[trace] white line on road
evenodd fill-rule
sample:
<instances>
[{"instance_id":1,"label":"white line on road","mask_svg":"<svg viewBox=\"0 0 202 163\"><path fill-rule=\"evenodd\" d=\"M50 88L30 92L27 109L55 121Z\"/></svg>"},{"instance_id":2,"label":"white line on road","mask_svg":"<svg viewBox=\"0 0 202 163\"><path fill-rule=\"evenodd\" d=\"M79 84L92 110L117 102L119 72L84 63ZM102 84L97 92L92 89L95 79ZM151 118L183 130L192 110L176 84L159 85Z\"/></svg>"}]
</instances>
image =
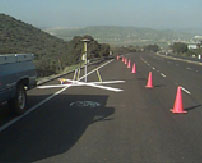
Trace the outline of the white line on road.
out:
<instances>
[{"instance_id":1,"label":"white line on road","mask_svg":"<svg viewBox=\"0 0 202 163\"><path fill-rule=\"evenodd\" d=\"M152 67L153 70L155 70L155 67Z\"/></svg>"},{"instance_id":2,"label":"white line on road","mask_svg":"<svg viewBox=\"0 0 202 163\"><path fill-rule=\"evenodd\" d=\"M33 111L40 107L41 106L45 103L51 100L51 99L65 91L68 88L72 86L70 84L69 86L65 86L67 87L61 89L61 90L56 92L52 95L43 100L29 109L23 114L13 119L7 123L5 124L0 127L0 132L1 132L15 123L20 120L24 117L29 114ZM112 61L109 61L101 66L93 70L86 75L92 74L90 73L97 71L95 70L99 69L112 62L114 60L110 60ZM79 79L81 79L85 78L85 76L84 76ZM121 90L116 90L119 91Z\"/></svg>"},{"instance_id":3,"label":"white line on road","mask_svg":"<svg viewBox=\"0 0 202 163\"><path fill-rule=\"evenodd\" d=\"M104 86L94 85L93 83L90 85L86 85L89 86L97 88L101 88L109 91L120 92L124 91L118 88L108 87Z\"/></svg>"},{"instance_id":4,"label":"white line on road","mask_svg":"<svg viewBox=\"0 0 202 163\"><path fill-rule=\"evenodd\" d=\"M13 119L7 123L5 124L1 127L0 128L0 132L7 128L18 121L19 120L21 119L30 113L35 110L39 107L43 105L45 103L51 100L52 98L65 91L68 87L66 87L62 89L61 90L56 92L52 95L43 100L34 106L32 107L28 110L22 115L19 116L14 119Z\"/></svg>"},{"instance_id":5,"label":"white line on road","mask_svg":"<svg viewBox=\"0 0 202 163\"><path fill-rule=\"evenodd\" d=\"M87 83L100 84L113 84L116 83L114 84L119 83L125 83L125 81L108 81L104 82L89 82Z\"/></svg>"},{"instance_id":6,"label":"white line on road","mask_svg":"<svg viewBox=\"0 0 202 163\"><path fill-rule=\"evenodd\" d=\"M158 69L157 72L160 72Z\"/></svg>"},{"instance_id":7,"label":"white line on road","mask_svg":"<svg viewBox=\"0 0 202 163\"><path fill-rule=\"evenodd\" d=\"M189 68L185 68L188 70L192 70L192 69L188 67Z\"/></svg>"},{"instance_id":8,"label":"white line on road","mask_svg":"<svg viewBox=\"0 0 202 163\"><path fill-rule=\"evenodd\" d=\"M196 72L199 72L199 70L196 70Z\"/></svg>"},{"instance_id":9,"label":"white line on road","mask_svg":"<svg viewBox=\"0 0 202 163\"><path fill-rule=\"evenodd\" d=\"M192 93L189 91L185 89L187 88L182 87L181 86L182 91L183 91L190 95Z\"/></svg>"},{"instance_id":10,"label":"white line on road","mask_svg":"<svg viewBox=\"0 0 202 163\"><path fill-rule=\"evenodd\" d=\"M161 73L162 77L165 78L167 77L165 74Z\"/></svg>"},{"instance_id":11,"label":"white line on road","mask_svg":"<svg viewBox=\"0 0 202 163\"><path fill-rule=\"evenodd\" d=\"M101 86L98 84L108 84L112 83L110 84L115 83L123 83L126 81L116 81L112 82L114 81L104 82L90 82L84 83L86 82L78 82L74 81L76 82L70 85L73 86L78 86L76 87L81 86L87 86L92 87L99 88L109 91L119 92L124 91L118 88L115 88L107 86Z\"/></svg>"}]
</instances>

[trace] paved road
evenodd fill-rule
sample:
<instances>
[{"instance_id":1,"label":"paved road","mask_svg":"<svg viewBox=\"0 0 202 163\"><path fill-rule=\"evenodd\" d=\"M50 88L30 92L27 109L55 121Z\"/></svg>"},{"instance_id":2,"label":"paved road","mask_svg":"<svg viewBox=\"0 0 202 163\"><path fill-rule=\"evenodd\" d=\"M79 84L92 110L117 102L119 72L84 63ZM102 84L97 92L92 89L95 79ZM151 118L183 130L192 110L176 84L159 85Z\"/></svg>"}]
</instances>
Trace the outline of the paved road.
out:
<instances>
[{"instance_id":1,"label":"paved road","mask_svg":"<svg viewBox=\"0 0 202 163\"><path fill-rule=\"evenodd\" d=\"M176 58L189 60L198 62L202 62L201 58L200 61L197 55L195 58L193 58L189 56L184 56L174 55L170 55L175 58Z\"/></svg>"},{"instance_id":2,"label":"paved road","mask_svg":"<svg viewBox=\"0 0 202 163\"><path fill-rule=\"evenodd\" d=\"M74 162L72 163L82 162L86 163L105 162L113 163L118 162L130 163L137 162L201 162L202 144L202 112L201 108L202 101L201 88L202 78L201 76L202 70L201 66L178 61L168 60L159 56L142 53L133 53L124 55L132 61L136 63L137 73L132 75L129 69L120 61L114 61L100 69L104 81L125 81L125 83L105 84L105 86L115 87L124 90L123 92L115 92L93 87L81 86L67 88L60 91L62 88L42 89L35 89L29 92L29 106L32 108L45 99L44 103L37 106L35 110L4 130L0 134L0 162ZM169 111L173 106L176 94L177 85L183 86L184 90L182 94L185 108L189 113L185 115L174 115ZM99 103L101 106L91 107L70 105L77 101L93 101ZM147 81L148 72L153 72L153 77L154 89L145 89ZM97 81L97 74L95 73L89 75L89 81ZM6 118L2 118L1 125L6 124L10 119ZM70 78L73 76L66 76Z\"/></svg>"}]
</instances>

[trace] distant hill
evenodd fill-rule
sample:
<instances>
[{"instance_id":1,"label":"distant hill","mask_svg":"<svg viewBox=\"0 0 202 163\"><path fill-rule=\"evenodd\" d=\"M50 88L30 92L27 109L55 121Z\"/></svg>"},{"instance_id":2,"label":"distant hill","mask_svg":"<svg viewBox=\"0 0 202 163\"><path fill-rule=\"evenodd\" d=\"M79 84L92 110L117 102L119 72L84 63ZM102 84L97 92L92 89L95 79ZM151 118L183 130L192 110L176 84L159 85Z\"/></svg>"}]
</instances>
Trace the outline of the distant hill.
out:
<instances>
[{"instance_id":1,"label":"distant hill","mask_svg":"<svg viewBox=\"0 0 202 163\"><path fill-rule=\"evenodd\" d=\"M1 54L10 53L35 53L42 56L45 55L55 56L64 54L67 47L67 43L61 39L60 39L45 32L41 31L41 29L35 28L30 24L25 23L19 20L17 20L9 16L4 14L0 14L0 52Z\"/></svg>"},{"instance_id":2,"label":"distant hill","mask_svg":"<svg viewBox=\"0 0 202 163\"><path fill-rule=\"evenodd\" d=\"M84 37L76 37L72 40L68 42L54 36L51 36L50 34L32 26L31 24L28 24L4 14L0 14L0 54L26 53L30 53L35 54L35 63L37 67L40 76L45 76L52 73L62 70L67 66L79 62L80 56L83 52L83 44L80 40ZM91 53L90 57L101 57L109 54L110 49L109 45L104 44L100 44L91 37L86 35L85 38L88 37L91 41L89 44L89 48Z\"/></svg>"},{"instance_id":3,"label":"distant hill","mask_svg":"<svg viewBox=\"0 0 202 163\"><path fill-rule=\"evenodd\" d=\"M40 29L34 27L30 24L25 23L20 20L17 20L9 16L4 14L0 14L0 54L12 54L19 53L23 54L30 53L35 54L35 56L36 60L35 60L37 68L40 69L39 72L44 69L45 70L46 68L46 74L49 73L53 73L53 71L50 67L52 60L55 60L61 58L66 55L68 43L61 39L44 32Z\"/></svg>"},{"instance_id":4,"label":"distant hill","mask_svg":"<svg viewBox=\"0 0 202 163\"><path fill-rule=\"evenodd\" d=\"M194 36L194 33L192 32L189 33L188 31L184 30L184 32L181 32L177 30L161 29L144 28L130 27L113 27L97 26L97 27L75 28L53 28L45 29L46 32L50 33L50 34L61 38L67 41L72 39L75 36L90 35L94 37L96 41L97 40L101 42L107 42L114 45L138 45L159 44L167 44L171 41L176 40L181 41L179 40L188 41Z\"/></svg>"}]
</instances>

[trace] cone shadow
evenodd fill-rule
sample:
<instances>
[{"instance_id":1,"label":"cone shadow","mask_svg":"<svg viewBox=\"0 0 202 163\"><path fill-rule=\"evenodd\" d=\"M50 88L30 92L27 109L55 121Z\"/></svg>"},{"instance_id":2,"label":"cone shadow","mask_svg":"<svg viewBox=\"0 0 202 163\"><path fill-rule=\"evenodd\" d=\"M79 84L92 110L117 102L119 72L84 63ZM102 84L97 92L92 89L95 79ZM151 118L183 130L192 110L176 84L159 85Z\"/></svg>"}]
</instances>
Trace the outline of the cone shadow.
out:
<instances>
[{"instance_id":1,"label":"cone shadow","mask_svg":"<svg viewBox=\"0 0 202 163\"><path fill-rule=\"evenodd\" d=\"M157 84L159 85L154 85L154 88L166 87L166 85L164 84Z\"/></svg>"},{"instance_id":2,"label":"cone shadow","mask_svg":"<svg viewBox=\"0 0 202 163\"><path fill-rule=\"evenodd\" d=\"M200 105L191 106L184 109L187 111L193 110L199 108L201 105L202 107L201 103Z\"/></svg>"}]
</instances>

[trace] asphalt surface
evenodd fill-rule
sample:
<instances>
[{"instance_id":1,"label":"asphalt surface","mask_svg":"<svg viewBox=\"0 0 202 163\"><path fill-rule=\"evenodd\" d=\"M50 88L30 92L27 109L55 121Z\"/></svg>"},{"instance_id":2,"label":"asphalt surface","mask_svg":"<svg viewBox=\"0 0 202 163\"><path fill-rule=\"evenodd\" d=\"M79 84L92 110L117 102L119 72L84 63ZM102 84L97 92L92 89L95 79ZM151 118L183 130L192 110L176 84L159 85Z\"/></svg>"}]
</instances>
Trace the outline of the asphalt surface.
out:
<instances>
[{"instance_id":1,"label":"asphalt surface","mask_svg":"<svg viewBox=\"0 0 202 163\"><path fill-rule=\"evenodd\" d=\"M174 57L175 58L184 59L193 61L202 62L201 58L200 61L198 57L199 56L194 57L194 58L190 56L186 56L172 55L168 55Z\"/></svg>"},{"instance_id":2,"label":"asphalt surface","mask_svg":"<svg viewBox=\"0 0 202 163\"><path fill-rule=\"evenodd\" d=\"M125 91L119 92L108 91L104 89L84 86L69 87L64 89L60 88L41 89L36 88L28 92L29 108L36 108L31 112L3 130L0 134L0 162L61 162L84 163L101 163L105 162L114 163L118 162L123 163L146 162L150 163L157 162L188 162L202 162L202 101L201 87L202 79L202 67L199 65L191 64L181 61L170 60L159 56L143 53L133 53L129 54L124 54L132 63L136 63L137 74L131 74L131 69L127 69L123 62L114 60L99 70L102 75L103 81L125 81L125 83L105 84L103 85L115 88L119 88ZM181 114L177 115L170 112L173 106L178 85L183 87L182 95L184 107L188 114ZM1 127L17 117L9 116L6 106L5 105L0 120ZM145 88L149 72L153 72L153 89ZM83 106L77 101L93 101L100 106ZM88 77L89 82L94 82L98 81L96 73L92 73ZM88 69L90 71L101 65L95 65ZM74 74L69 74L66 78L72 78ZM57 83L57 80L46 84ZM42 101L41 105L36 105Z\"/></svg>"}]
</instances>

